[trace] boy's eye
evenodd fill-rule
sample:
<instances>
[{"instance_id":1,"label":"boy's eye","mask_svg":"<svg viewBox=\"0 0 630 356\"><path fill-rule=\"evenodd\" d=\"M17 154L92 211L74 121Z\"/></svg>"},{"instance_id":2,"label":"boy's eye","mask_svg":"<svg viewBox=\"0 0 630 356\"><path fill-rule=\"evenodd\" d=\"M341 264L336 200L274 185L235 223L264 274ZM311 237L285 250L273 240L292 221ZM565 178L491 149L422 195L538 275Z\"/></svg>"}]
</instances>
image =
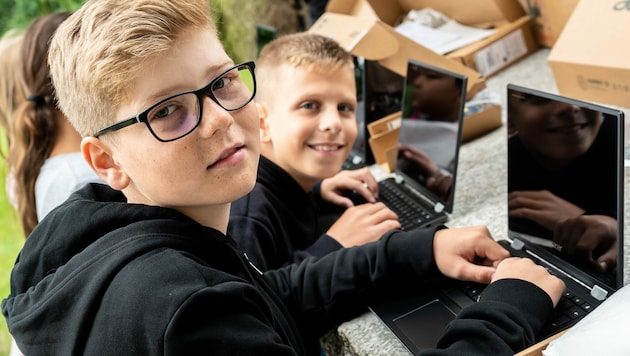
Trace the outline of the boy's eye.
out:
<instances>
[{"instance_id":1,"label":"boy's eye","mask_svg":"<svg viewBox=\"0 0 630 356\"><path fill-rule=\"evenodd\" d=\"M222 89L223 88L226 86L227 86L229 79L226 77L222 77L215 82L213 83L212 88L213 91Z\"/></svg>"},{"instance_id":2,"label":"boy's eye","mask_svg":"<svg viewBox=\"0 0 630 356\"><path fill-rule=\"evenodd\" d=\"M318 108L318 105L316 103L312 102L306 102L301 105L301 108L309 110L313 110Z\"/></svg>"},{"instance_id":3,"label":"boy's eye","mask_svg":"<svg viewBox=\"0 0 630 356\"><path fill-rule=\"evenodd\" d=\"M171 104L159 108L155 111L153 113L149 118L150 120L161 119L165 118L172 114L176 109L175 105Z\"/></svg>"},{"instance_id":4,"label":"boy's eye","mask_svg":"<svg viewBox=\"0 0 630 356\"><path fill-rule=\"evenodd\" d=\"M342 104L338 106L338 110L341 112L354 112L354 107L351 105L346 104Z\"/></svg>"}]
</instances>

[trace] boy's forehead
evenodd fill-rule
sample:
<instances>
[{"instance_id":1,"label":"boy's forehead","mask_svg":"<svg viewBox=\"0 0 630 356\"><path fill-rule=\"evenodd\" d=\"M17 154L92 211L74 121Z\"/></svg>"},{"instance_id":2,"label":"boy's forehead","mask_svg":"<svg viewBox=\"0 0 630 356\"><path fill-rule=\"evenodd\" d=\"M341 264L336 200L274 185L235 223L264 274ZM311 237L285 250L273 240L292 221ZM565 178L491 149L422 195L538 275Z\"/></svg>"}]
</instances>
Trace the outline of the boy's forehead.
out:
<instances>
[{"instance_id":1,"label":"boy's forehead","mask_svg":"<svg viewBox=\"0 0 630 356\"><path fill-rule=\"evenodd\" d=\"M125 119L136 115L143 110L168 97L200 88L233 64L232 60L228 57L214 31L196 28L178 38L170 49L162 53L157 54L143 61L143 66L138 69L128 83L125 97L119 108L118 119Z\"/></svg>"}]
</instances>

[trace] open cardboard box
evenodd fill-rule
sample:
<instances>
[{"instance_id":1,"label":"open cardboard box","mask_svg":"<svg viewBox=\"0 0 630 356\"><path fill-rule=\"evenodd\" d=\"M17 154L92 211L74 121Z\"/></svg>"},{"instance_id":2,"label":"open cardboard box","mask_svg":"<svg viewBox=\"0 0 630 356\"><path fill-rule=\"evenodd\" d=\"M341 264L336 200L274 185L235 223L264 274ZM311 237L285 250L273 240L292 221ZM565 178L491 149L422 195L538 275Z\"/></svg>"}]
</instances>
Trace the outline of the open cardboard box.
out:
<instances>
[{"instance_id":1,"label":"open cardboard box","mask_svg":"<svg viewBox=\"0 0 630 356\"><path fill-rule=\"evenodd\" d=\"M383 65L396 72L401 73L408 58L412 58L468 75L469 81L468 97L472 97L483 86L478 83L496 73L537 49L538 45L533 36L530 19L517 0L477 0L473 2L466 0L330 0L326 12L352 16L365 20L365 27L354 33L355 38L365 46L369 46L374 51L382 51L382 46L389 47L397 43L401 46L399 50L391 53L380 59ZM411 9L432 8L465 25L481 28L496 28L496 32L490 37L459 49L444 56L438 54L396 32L394 28ZM369 38L377 23L389 29L395 38L386 42L384 38ZM446 59L463 64L474 71L465 73L454 66L448 61L443 61L438 58Z\"/></svg>"},{"instance_id":2,"label":"open cardboard box","mask_svg":"<svg viewBox=\"0 0 630 356\"><path fill-rule=\"evenodd\" d=\"M487 78L499 72L514 63L537 50L539 46L534 36L532 28L532 19L528 16L524 16L514 21L505 23L496 27L495 33L486 38L454 51L447 54L448 58L459 60L467 66L474 69Z\"/></svg>"},{"instance_id":3,"label":"open cardboard box","mask_svg":"<svg viewBox=\"0 0 630 356\"><path fill-rule=\"evenodd\" d=\"M628 1L610 0L580 0L551 51L548 59L559 93L573 98L624 107L628 107L630 102L630 48L627 44L627 35L630 31L630 7Z\"/></svg>"},{"instance_id":4,"label":"open cardboard box","mask_svg":"<svg viewBox=\"0 0 630 356\"><path fill-rule=\"evenodd\" d=\"M431 50L420 45L395 31L392 27L375 18L370 19L353 15L326 11L307 31L319 34L335 39L344 48L356 56L362 57L368 60L376 61L384 67L404 77L406 73L408 59L413 58L435 66L444 68L453 72L468 76L467 96L472 97L486 86L484 78L477 72L458 61L447 58ZM368 5L362 0L356 2L365 6L350 9L360 14L371 11ZM334 5L338 1L332 0L330 5Z\"/></svg>"}]
</instances>

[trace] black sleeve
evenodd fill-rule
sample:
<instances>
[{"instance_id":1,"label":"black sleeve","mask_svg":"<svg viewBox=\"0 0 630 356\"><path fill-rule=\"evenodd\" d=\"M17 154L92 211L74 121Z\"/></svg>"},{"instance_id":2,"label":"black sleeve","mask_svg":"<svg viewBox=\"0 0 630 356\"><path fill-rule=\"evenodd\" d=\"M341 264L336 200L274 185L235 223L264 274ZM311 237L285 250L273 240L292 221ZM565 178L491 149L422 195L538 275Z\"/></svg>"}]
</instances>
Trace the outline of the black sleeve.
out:
<instances>
[{"instance_id":1,"label":"black sleeve","mask_svg":"<svg viewBox=\"0 0 630 356\"><path fill-rule=\"evenodd\" d=\"M486 288L482 294L479 302L462 310L454 321L449 324L438 344L437 349L423 350L420 355L511 355L535 343L535 335L542 328L544 321L553 313L553 307L551 299L543 290L531 283L514 279L503 279L493 283Z\"/></svg>"},{"instance_id":2,"label":"black sleeve","mask_svg":"<svg viewBox=\"0 0 630 356\"><path fill-rule=\"evenodd\" d=\"M390 290L390 288L401 288L403 281L416 280L440 274L433 259L433 236L436 229L426 229L410 232L394 231L385 235L379 241L351 248L343 248L318 259L307 259L301 263L265 273L265 278L295 316L300 328L310 335L316 334L320 336L334 326L355 317L366 310L369 298L374 296L378 290Z\"/></svg>"},{"instance_id":3,"label":"black sleeve","mask_svg":"<svg viewBox=\"0 0 630 356\"><path fill-rule=\"evenodd\" d=\"M262 300L253 286L235 281L202 289L191 295L182 303L168 324L164 337L164 355L195 355L200 354L223 355L298 355L297 351L284 343L281 337L273 327L274 321L269 311L264 308L266 304Z\"/></svg>"}]
</instances>

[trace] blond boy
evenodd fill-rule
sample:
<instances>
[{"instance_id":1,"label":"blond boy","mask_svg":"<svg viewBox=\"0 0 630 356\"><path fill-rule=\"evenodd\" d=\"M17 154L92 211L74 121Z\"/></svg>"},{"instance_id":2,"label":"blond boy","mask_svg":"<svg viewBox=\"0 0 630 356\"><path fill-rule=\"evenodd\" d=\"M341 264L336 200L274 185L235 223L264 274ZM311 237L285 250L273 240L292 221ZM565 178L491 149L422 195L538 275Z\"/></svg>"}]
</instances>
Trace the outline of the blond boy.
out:
<instances>
[{"instance_id":1,"label":"blond boy","mask_svg":"<svg viewBox=\"0 0 630 356\"><path fill-rule=\"evenodd\" d=\"M230 204L254 187L259 151L259 127L254 103L255 87L252 62L235 66L220 44L205 0L89 0L63 24L52 39L49 61L60 107L83 137L82 151L86 160L107 185L89 184L41 221L27 240L11 275L11 293L2 303L2 311L21 351L28 355L102 355L125 354L152 355L188 355L192 354L319 355L318 337L333 326L364 311L367 298L375 291L437 274L491 283L477 304L452 324L456 334L447 333L441 346L449 353L491 349L504 353L524 346L558 301L564 284L527 260L509 258L483 227L431 231L415 234L393 233L374 243L330 253L323 258L260 274L226 234ZM528 292L514 301L513 290Z\"/></svg>"}]
</instances>

